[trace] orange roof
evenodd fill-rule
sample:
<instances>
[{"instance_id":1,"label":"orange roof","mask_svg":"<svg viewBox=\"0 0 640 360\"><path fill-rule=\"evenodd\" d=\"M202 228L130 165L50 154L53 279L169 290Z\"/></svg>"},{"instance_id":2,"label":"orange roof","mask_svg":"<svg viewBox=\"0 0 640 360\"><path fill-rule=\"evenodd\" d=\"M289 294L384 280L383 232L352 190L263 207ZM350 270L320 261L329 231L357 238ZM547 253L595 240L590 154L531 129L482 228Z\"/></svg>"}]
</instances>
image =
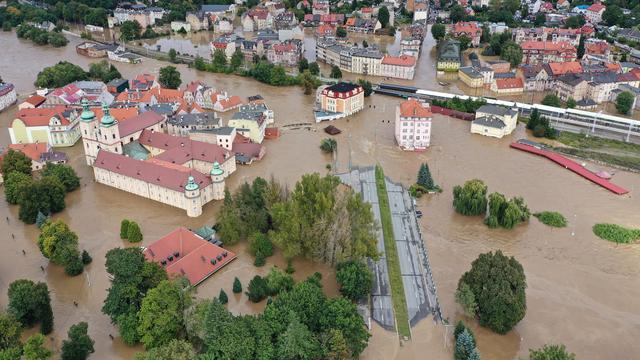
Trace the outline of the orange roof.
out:
<instances>
[{"instance_id":1,"label":"orange roof","mask_svg":"<svg viewBox=\"0 0 640 360\"><path fill-rule=\"evenodd\" d=\"M548 63L549 68L554 76L567 74L568 73L582 73L583 69L580 63L581 62L574 61L570 62L554 62Z\"/></svg>"},{"instance_id":2,"label":"orange roof","mask_svg":"<svg viewBox=\"0 0 640 360\"><path fill-rule=\"evenodd\" d=\"M178 89L156 88L152 90L155 94L157 99L160 103L181 101L184 96L184 91Z\"/></svg>"},{"instance_id":3,"label":"orange roof","mask_svg":"<svg viewBox=\"0 0 640 360\"><path fill-rule=\"evenodd\" d=\"M28 103L34 106L35 107L39 106L41 104L46 101L46 98L42 96L38 95L33 95L25 100L24 102Z\"/></svg>"},{"instance_id":4,"label":"orange roof","mask_svg":"<svg viewBox=\"0 0 640 360\"><path fill-rule=\"evenodd\" d=\"M414 66L416 63L416 58L412 56L408 55L395 56L385 55L382 61L382 64L390 65L405 66L409 66L407 67Z\"/></svg>"},{"instance_id":5,"label":"orange roof","mask_svg":"<svg viewBox=\"0 0 640 360\"><path fill-rule=\"evenodd\" d=\"M355 26L356 20L355 18L351 18L347 19L347 20L345 24L347 26Z\"/></svg>"},{"instance_id":6,"label":"orange roof","mask_svg":"<svg viewBox=\"0 0 640 360\"><path fill-rule=\"evenodd\" d=\"M557 42L547 41L526 41L520 44L523 50L540 50L561 51L576 51L575 47L568 42L564 41Z\"/></svg>"},{"instance_id":7,"label":"orange roof","mask_svg":"<svg viewBox=\"0 0 640 360\"><path fill-rule=\"evenodd\" d=\"M223 110L227 110L233 108L242 104L242 99L238 96L231 96L230 98L221 100L219 102Z\"/></svg>"},{"instance_id":8,"label":"orange roof","mask_svg":"<svg viewBox=\"0 0 640 360\"><path fill-rule=\"evenodd\" d=\"M197 285L235 259L236 254L213 244L199 237L184 227L180 227L149 245L143 252L147 261L153 261L159 263L164 266L168 274L186 277L193 286Z\"/></svg>"},{"instance_id":9,"label":"orange roof","mask_svg":"<svg viewBox=\"0 0 640 360\"><path fill-rule=\"evenodd\" d=\"M123 108L110 108L109 111L110 115L115 118L119 122L121 122L134 117L139 114L138 107L125 107ZM93 111L96 119L101 119L103 116L102 107L95 107L90 109Z\"/></svg>"},{"instance_id":10,"label":"orange roof","mask_svg":"<svg viewBox=\"0 0 640 360\"><path fill-rule=\"evenodd\" d=\"M481 30L475 22L458 22L453 25L453 32L456 33L465 33L474 35L481 31Z\"/></svg>"},{"instance_id":11,"label":"orange roof","mask_svg":"<svg viewBox=\"0 0 640 360\"><path fill-rule=\"evenodd\" d=\"M40 161L41 157L41 154L47 152L48 144L44 143L31 143L27 144L10 144L9 147L10 149L21 152L34 161Z\"/></svg>"},{"instance_id":12,"label":"orange roof","mask_svg":"<svg viewBox=\"0 0 640 360\"><path fill-rule=\"evenodd\" d=\"M59 115L62 124L67 125L70 123L68 119L61 114L63 111L71 109L63 105L58 105L58 106L47 108L32 108L22 109L17 112L16 117L20 119L27 127L44 126L48 126L51 118L55 115Z\"/></svg>"},{"instance_id":13,"label":"orange roof","mask_svg":"<svg viewBox=\"0 0 640 360\"><path fill-rule=\"evenodd\" d=\"M604 64L607 69L616 72L621 72L622 69L619 63L606 63Z\"/></svg>"},{"instance_id":14,"label":"orange roof","mask_svg":"<svg viewBox=\"0 0 640 360\"><path fill-rule=\"evenodd\" d=\"M594 3L596 4L592 4L587 10L588 11L599 13L601 11L605 10L606 8L605 6L599 3Z\"/></svg>"},{"instance_id":15,"label":"orange roof","mask_svg":"<svg viewBox=\"0 0 640 360\"><path fill-rule=\"evenodd\" d=\"M601 41L597 42L590 42L586 44L585 45L585 49L587 54L598 54L603 55L609 52L610 48L609 44L605 41Z\"/></svg>"},{"instance_id":16,"label":"orange roof","mask_svg":"<svg viewBox=\"0 0 640 360\"><path fill-rule=\"evenodd\" d=\"M116 101L121 102L149 103L155 94L155 93L150 90L144 91L131 90L127 90L117 95Z\"/></svg>"},{"instance_id":17,"label":"orange roof","mask_svg":"<svg viewBox=\"0 0 640 360\"><path fill-rule=\"evenodd\" d=\"M400 116L405 117L430 118L432 115L428 104L423 103L415 99L409 99L399 104L400 110Z\"/></svg>"},{"instance_id":18,"label":"orange roof","mask_svg":"<svg viewBox=\"0 0 640 360\"><path fill-rule=\"evenodd\" d=\"M517 78L513 78L497 79L495 80L497 88L500 89L519 89L524 87L523 80L519 77L515 77Z\"/></svg>"}]
</instances>

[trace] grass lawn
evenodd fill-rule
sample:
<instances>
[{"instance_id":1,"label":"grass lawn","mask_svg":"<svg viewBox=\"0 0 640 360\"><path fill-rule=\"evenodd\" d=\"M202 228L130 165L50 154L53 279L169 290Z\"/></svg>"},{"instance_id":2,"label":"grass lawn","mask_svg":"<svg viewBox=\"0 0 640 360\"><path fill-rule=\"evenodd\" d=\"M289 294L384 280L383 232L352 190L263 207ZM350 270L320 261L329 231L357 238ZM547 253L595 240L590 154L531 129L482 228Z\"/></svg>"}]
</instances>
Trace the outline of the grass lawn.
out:
<instances>
[{"instance_id":1,"label":"grass lawn","mask_svg":"<svg viewBox=\"0 0 640 360\"><path fill-rule=\"evenodd\" d=\"M594 234L601 238L612 242L621 243L626 243L624 244L632 243L640 239L640 229L632 229L626 228L622 226L614 224L597 224L593 226L593 230Z\"/></svg>"},{"instance_id":2,"label":"grass lawn","mask_svg":"<svg viewBox=\"0 0 640 360\"><path fill-rule=\"evenodd\" d=\"M383 170L380 166L376 166L375 172L377 193L378 195L379 204L386 256L392 295L392 301L396 318L398 335L410 337L410 329L405 294L395 240L393 231L391 214Z\"/></svg>"},{"instance_id":3,"label":"grass lawn","mask_svg":"<svg viewBox=\"0 0 640 360\"><path fill-rule=\"evenodd\" d=\"M614 149L637 153L640 154L640 145L632 143L628 143L621 141L596 137L597 136L590 136L588 137L584 135L567 132L561 132L557 140L565 145L578 148L594 150L601 149Z\"/></svg>"}]
</instances>

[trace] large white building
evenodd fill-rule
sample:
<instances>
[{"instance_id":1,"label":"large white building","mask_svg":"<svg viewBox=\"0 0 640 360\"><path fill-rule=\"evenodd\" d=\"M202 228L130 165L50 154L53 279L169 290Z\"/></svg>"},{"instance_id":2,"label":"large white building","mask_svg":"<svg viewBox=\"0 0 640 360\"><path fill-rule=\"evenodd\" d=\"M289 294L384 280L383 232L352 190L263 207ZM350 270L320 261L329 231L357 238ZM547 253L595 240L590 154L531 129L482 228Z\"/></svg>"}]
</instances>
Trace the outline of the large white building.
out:
<instances>
[{"instance_id":1,"label":"large white building","mask_svg":"<svg viewBox=\"0 0 640 360\"><path fill-rule=\"evenodd\" d=\"M225 178L236 170L235 156L228 150L214 144L191 140L187 137L173 136L164 133L166 122L165 118L152 111L148 111L120 123L110 115L108 106L102 106L103 117L99 119L89 110L88 103L84 101L80 124L87 164L93 167L95 180L100 183L175 207L185 210L188 216L195 217L202 215L202 207L210 201L224 199Z\"/></svg>"},{"instance_id":2,"label":"large white building","mask_svg":"<svg viewBox=\"0 0 640 360\"><path fill-rule=\"evenodd\" d=\"M14 85L9 83L0 83L0 112L16 102L17 98L15 90Z\"/></svg>"},{"instance_id":3,"label":"large white building","mask_svg":"<svg viewBox=\"0 0 640 360\"><path fill-rule=\"evenodd\" d=\"M511 133L516 127L518 110L510 108L493 105L482 105L476 112L476 116L471 125L471 133L492 137L500 138Z\"/></svg>"},{"instance_id":4,"label":"large white building","mask_svg":"<svg viewBox=\"0 0 640 360\"><path fill-rule=\"evenodd\" d=\"M395 131L395 137L398 144L403 150L424 150L430 146L431 128L432 113L430 109L429 105L416 99L409 99L399 104L396 108Z\"/></svg>"}]
</instances>

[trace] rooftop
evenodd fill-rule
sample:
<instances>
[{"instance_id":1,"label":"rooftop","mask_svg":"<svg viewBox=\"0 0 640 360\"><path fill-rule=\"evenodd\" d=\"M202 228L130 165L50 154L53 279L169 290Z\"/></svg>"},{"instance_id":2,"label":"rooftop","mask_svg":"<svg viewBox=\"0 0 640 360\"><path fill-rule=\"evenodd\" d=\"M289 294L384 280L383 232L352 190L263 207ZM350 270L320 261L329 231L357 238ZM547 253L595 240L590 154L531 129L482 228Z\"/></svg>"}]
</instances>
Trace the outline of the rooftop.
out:
<instances>
[{"instance_id":1,"label":"rooftop","mask_svg":"<svg viewBox=\"0 0 640 360\"><path fill-rule=\"evenodd\" d=\"M400 110L400 117L426 118L430 118L432 115L428 104L426 104L415 99L408 99L408 100L401 102L399 106Z\"/></svg>"}]
</instances>

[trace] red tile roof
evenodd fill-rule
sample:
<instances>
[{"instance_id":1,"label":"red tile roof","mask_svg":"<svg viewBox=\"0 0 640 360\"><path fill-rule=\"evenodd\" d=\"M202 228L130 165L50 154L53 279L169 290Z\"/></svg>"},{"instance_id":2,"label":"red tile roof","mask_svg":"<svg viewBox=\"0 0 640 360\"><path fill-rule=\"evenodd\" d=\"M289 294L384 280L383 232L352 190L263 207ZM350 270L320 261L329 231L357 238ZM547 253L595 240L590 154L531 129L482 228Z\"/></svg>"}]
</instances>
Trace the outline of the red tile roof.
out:
<instances>
[{"instance_id":1,"label":"red tile roof","mask_svg":"<svg viewBox=\"0 0 640 360\"><path fill-rule=\"evenodd\" d=\"M514 78L496 79L496 85L498 89L519 89L524 87L523 81L521 77L518 77Z\"/></svg>"},{"instance_id":2,"label":"red tile roof","mask_svg":"<svg viewBox=\"0 0 640 360\"><path fill-rule=\"evenodd\" d=\"M120 137L124 137L154 125L164 120L163 116L154 111L146 111L142 113L126 120L118 123L118 130L120 133Z\"/></svg>"},{"instance_id":3,"label":"red tile roof","mask_svg":"<svg viewBox=\"0 0 640 360\"><path fill-rule=\"evenodd\" d=\"M403 117L409 117L428 118L432 116L430 109L428 104L423 103L415 99L410 99L400 103L400 115Z\"/></svg>"},{"instance_id":4,"label":"red tile roof","mask_svg":"<svg viewBox=\"0 0 640 360\"><path fill-rule=\"evenodd\" d=\"M164 152L156 156L155 159L162 160L169 163L182 165L191 160L200 160L209 163L217 162L222 164L231 156L229 151L218 145L192 140L187 137L173 136L163 133L144 130L141 134L138 141L142 145L165 150Z\"/></svg>"},{"instance_id":5,"label":"red tile roof","mask_svg":"<svg viewBox=\"0 0 640 360\"><path fill-rule=\"evenodd\" d=\"M182 90L176 89L160 88L156 88L150 91L155 95L158 102L162 103L173 102L177 102L182 100L184 96L184 92Z\"/></svg>"},{"instance_id":6,"label":"red tile roof","mask_svg":"<svg viewBox=\"0 0 640 360\"><path fill-rule=\"evenodd\" d=\"M227 99L223 99L219 101L223 111L229 110L242 104L242 100L243 99L238 96L232 96Z\"/></svg>"},{"instance_id":7,"label":"red tile roof","mask_svg":"<svg viewBox=\"0 0 640 360\"><path fill-rule=\"evenodd\" d=\"M563 75L569 73L582 73L583 69L580 63L580 62L574 61L570 62L555 62L547 63L551 71L553 76L558 76Z\"/></svg>"},{"instance_id":8,"label":"red tile roof","mask_svg":"<svg viewBox=\"0 0 640 360\"><path fill-rule=\"evenodd\" d=\"M521 44L521 48L524 50L536 50L559 51L571 51L575 52L576 48L568 42L564 41L557 42L547 41L526 41Z\"/></svg>"},{"instance_id":9,"label":"red tile roof","mask_svg":"<svg viewBox=\"0 0 640 360\"><path fill-rule=\"evenodd\" d=\"M48 144L44 143L31 143L29 144L10 144L8 148L21 152L32 160L35 161L40 161L42 154L48 151Z\"/></svg>"},{"instance_id":10,"label":"red tile roof","mask_svg":"<svg viewBox=\"0 0 640 360\"><path fill-rule=\"evenodd\" d=\"M19 110L16 115L16 118L21 120L27 127L44 126L48 126L51 118L57 114L60 119L62 125L67 125L71 122L61 113L66 110L70 110L72 108L62 105L57 106L48 108L28 108Z\"/></svg>"},{"instance_id":11,"label":"red tile roof","mask_svg":"<svg viewBox=\"0 0 640 360\"><path fill-rule=\"evenodd\" d=\"M109 111L110 115L115 118L118 122L122 122L135 117L139 114L139 109L135 107L110 108ZM95 114L95 118L99 120L103 117L102 107L92 107L91 110Z\"/></svg>"},{"instance_id":12,"label":"red tile roof","mask_svg":"<svg viewBox=\"0 0 640 360\"><path fill-rule=\"evenodd\" d=\"M587 7L587 11L598 13L601 11L605 10L606 8L605 6L599 3L594 3L596 4L592 4L588 9Z\"/></svg>"},{"instance_id":13,"label":"red tile roof","mask_svg":"<svg viewBox=\"0 0 640 360\"><path fill-rule=\"evenodd\" d=\"M153 161L144 161L136 160L127 156L102 150L100 150L94 163L95 167L113 172L178 192L184 192L184 187L188 180L189 176L193 176L196 183L202 188L209 186L212 182L209 176L207 176L193 169L181 167L181 170L171 166L171 164L164 164Z\"/></svg>"},{"instance_id":14,"label":"red tile roof","mask_svg":"<svg viewBox=\"0 0 640 360\"><path fill-rule=\"evenodd\" d=\"M457 34L460 33L464 33L469 34L472 36L479 34L482 30L478 27L477 23L473 22L458 22L453 25L453 32Z\"/></svg>"},{"instance_id":15,"label":"red tile roof","mask_svg":"<svg viewBox=\"0 0 640 360\"><path fill-rule=\"evenodd\" d=\"M391 65L403 66L410 67L415 65L416 63L416 58L412 56L408 55L395 56L385 55L382 61L382 64Z\"/></svg>"},{"instance_id":16,"label":"red tile roof","mask_svg":"<svg viewBox=\"0 0 640 360\"><path fill-rule=\"evenodd\" d=\"M127 90L117 95L116 101L121 102L149 103L150 103L152 99L156 94L150 90L143 91L131 90Z\"/></svg>"},{"instance_id":17,"label":"red tile roof","mask_svg":"<svg viewBox=\"0 0 640 360\"><path fill-rule=\"evenodd\" d=\"M609 44L605 41L601 41L597 42L590 42L585 44L585 49L587 54L592 54L603 55L607 54L610 50L610 48Z\"/></svg>"},{"instance_id":18,"label":"red tile roof","mask_svg":"<svg viewBox=\"0 0 640 360\"><path fill-rule=\"evenodd\" d=\"M46 99L46 98L42 96L38 95L33 95L25 100L24 102L28 103L34 106L35 107L37 107L47 100Z\"/></svg>"},{"instance_id":19,"label":"red tile roof","mask_svg":"<svg viewBox=\"0 0 640 360\"><path fill-rule=\"evenodd\" d=\"M230 251L224 249L202 239L184 227L180 227L146 247L143 252L147 260L156 262L164 265L168 274L186 277L193 286L197 285L228 264L236 258L236 254Z\"/></svg>"}]
</instances>

